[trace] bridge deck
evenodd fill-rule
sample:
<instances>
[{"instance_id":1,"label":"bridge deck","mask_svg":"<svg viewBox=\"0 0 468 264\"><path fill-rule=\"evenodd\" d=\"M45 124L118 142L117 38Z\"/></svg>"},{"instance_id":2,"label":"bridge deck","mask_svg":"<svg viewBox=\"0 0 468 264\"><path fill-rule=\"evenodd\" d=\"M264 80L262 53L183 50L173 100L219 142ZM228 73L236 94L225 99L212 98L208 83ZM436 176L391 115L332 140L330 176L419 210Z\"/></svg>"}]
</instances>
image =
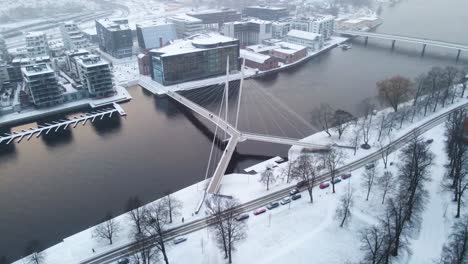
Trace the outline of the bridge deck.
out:
<instances>
[{"instance_id":1,"label":"bridge deck","mask_svg":"<svg viewBox=\"0 0 468 264\"><path fill-rule=\"evenodd\" d=\"M113 113L117 112L122 116L126 115L125 111L119 105L114 103L114 108L108 108L101 110L96 110L92 112L86 113L78 117L74 117L70 119L65 119L48 123L39 126L35 128L24 129L20 132L5 133L4 136L0 136L0 144L4 143L9 144L13 142L17 139L17 143L19 143L26 137L28 141L35 135L38 137L44 132L48 135L51 131L56 132L61 128L64 130L68 128L71 124L75 128L81 121L84 126L90 119L92 123L97 118L103 119L108 114L110 118Z\"/></svg>"},{"instance_id":2,"label":"bridge deck","mask_svg":"<svg viewBox=\"0 0 468 264\"><path fill-rule=\"evenodd\" d=\"M346 35L355 36L368 37L382 39L399 41L422 44L433 46L446 48L460 50L464 51L468 51L468 45L464 44L454 43L443 41L412 37L388 34L377 33L358 31L336 31L336 33Z\"/></svg>"}]
</instances>

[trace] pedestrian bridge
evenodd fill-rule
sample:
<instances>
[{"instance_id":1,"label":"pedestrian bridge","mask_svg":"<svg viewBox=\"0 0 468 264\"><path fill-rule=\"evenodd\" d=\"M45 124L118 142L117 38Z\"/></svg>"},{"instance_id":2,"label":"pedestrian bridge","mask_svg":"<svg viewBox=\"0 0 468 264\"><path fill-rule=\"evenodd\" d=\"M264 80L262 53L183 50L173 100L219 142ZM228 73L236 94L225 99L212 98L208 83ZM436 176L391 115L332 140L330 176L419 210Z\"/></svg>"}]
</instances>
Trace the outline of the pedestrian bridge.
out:
<instances>
[{"instance_id":1,"label":"pedestrian bridge","mask_svg":"<svg viewBox=\"0 0 468 264\"><path fill-rule=\"evenodd\" d=\"M390 34L375 33L371 32L357 31L336 31L336 33L349 36L361 37L365 37L365 43L367 44L368 39L371 38L387 40L392 40L392 48L394 48L396 42L403 42L419 44L423 45L422 54L424 54L426 46L431 46L444 48L457 50L457 60L458 60L462 51L468 51L468 45L466 44L455 43L443 41L427 39L425 38L420 38Z\"/></svg>"}]
</instances>

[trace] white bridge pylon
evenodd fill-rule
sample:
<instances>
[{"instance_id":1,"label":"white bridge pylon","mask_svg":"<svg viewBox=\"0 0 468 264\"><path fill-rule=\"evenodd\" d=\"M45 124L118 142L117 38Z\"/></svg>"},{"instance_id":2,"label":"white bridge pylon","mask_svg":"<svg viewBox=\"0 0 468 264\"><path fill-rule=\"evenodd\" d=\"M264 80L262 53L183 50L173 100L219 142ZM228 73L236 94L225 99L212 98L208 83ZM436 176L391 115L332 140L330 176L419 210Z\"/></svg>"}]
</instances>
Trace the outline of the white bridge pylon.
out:
<instances>
[{"instance_id":1,"label":"white bridge pylon","mask_svg":"<svg viewBox=\"0 0 468 264\"><path fill-rule=\"evenodd\" d=\"M330 149L332 145L321 145L304 142L297 139L249 133L242 132L237 129L240 103L242 93L244 76L243 72L245 60L244 59L241 72L241 78L239 96L235 121L235 125L230 124L227 119L227 113L224 119L212 112L197 104L185 97L172 91L167 90L166 94L183 105L210 121L230 136L227 145L211 179L208 186L204 193L215 194L219 191L221 180L224 175L238 143L248 140L273 143L293 146L294 145L301 146L309 149L325 151ZM228 89L229 77L229 58L228 61L225 89ZM227 107L227 95L226 97L226 109Z\"/></svg>"}]
</instances>

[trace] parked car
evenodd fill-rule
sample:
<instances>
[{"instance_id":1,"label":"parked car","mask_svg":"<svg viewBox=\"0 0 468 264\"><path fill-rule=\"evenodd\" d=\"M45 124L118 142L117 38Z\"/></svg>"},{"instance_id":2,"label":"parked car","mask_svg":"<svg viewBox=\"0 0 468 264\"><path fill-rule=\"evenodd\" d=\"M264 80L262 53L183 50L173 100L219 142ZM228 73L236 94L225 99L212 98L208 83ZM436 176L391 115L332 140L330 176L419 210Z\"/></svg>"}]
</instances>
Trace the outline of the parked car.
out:
<instances>
[{"instance_id":1,"label":"parked car","mask_svg":"<svg viewBox=\"0 0 468 264\"><path fill-rule=\"evenodd\" d=\"M319 186L320 189L324 189L328 187L329 187L330 184L328 183L321 183Z\"/></svg>"},{"instance_id":2,"label":"parked car","mask_svg":"<svg viewBox=\"0 0 468 264\"><path fill-rule=\"evenodd\" d=\"M288 197L283 198L280 202L282 206L283 205L287 204L291 202L291 199Z\"/></svg>"},{"instance_id":3,"label":"parked car","mask_svg":"<svg viewBox=\"0 0 468 264\"><path fill-rule=\"evenodd\" d=\"M336 184L342 181L341 180L340 178L336 178L331 181L332 184Z\"/></svg>"},{"instance_id":4,"label":"parked car","mask_svg":"<svg viewBox=\"0 0 468 264\"><path fill-rule=\"evenodd\" d=\"M279 203L277 202L273 202L271 203L266 206L268 210L271 210L275 208L279 207Z\"/></svg>"},{"instance_id":5,"label":"parked car","mask_svg":"<svg viewBox=\"0 0 468 264\"><path fill-rule=\"evenodd\" d=\"M254 211L254 215L259 215L267 211L266 210L265 208L260 208L262 209L258 209Z\"/></svg>"},{"instance_id":6,"label":"parked car","mask_svg":"<svg viewBox=\"0 0 468 264\"><path fill-rule=\"evenodd\" d=\"M292 189L289 193L291 195L293 195L299 193L299 189L297 188Z\"/></svg>"},{"instance_id":7,"label":"parked car","mask_svg":"<svg viewBox=\"0 0 468 264\"><path fill-rule=\"evenodd\" d=\"M353 175L350 173L343 173L345 174L341 174L341 179L344 180L349 178Z\"/></svg>"},{"instance_id":8,"label":"parked car","mask_svg":"<svg viewBox=\"0 0 468 264\"><path fill-rule=\"evenodd\" d=\"M433 143L434 140L433 139L429 139L425 141L426 144L430 144Z\"/></svg>"},{"instance_id":9,"label":"parked car","mask_svg":"<svg viewBox=\"0 0 468 264\"><path fill-rule=\"evenodd\" d=\"M249 215L247 214L242 214L240 215L235 218L237 222L238 221L242 221L245 220L249 218Z\"/></svg>"},{"instance_id":10,"label":"parked car","mask_svg":"<svg viewBox=\"0 0 468 264\"><path fill-rule=\"evenodd\" d=\"M173 242L174 244L178 244L186 241L188 239L184 237L178 237L174 239Z\"/></svg>"},{"instance_id":11,"label":"parked car","mask_svg":"<svg viewBox=\"0 0 468 264\"><path fill-rule=\"evenodd\" d=\"M298 189L304 187L307 183L307 181L305 180L301 180L303 181L299 181L296 185L296 189L297 187Z\"/></svg>"},{"instance_id":12,"label":"parked car","mask_svg":"<svg viewBox=\"0 0 468 264\"><path fill-rule=\"evenodd\" d=\"M129 259L127 258L122 258L118 260L117 263L118 264L128 264L129 263Z\"/></svg>"},{"instance_id":13,"label":"parked car","mask_svg":"<svg viewBox=\"0 0 468 264\"><path fill-rule=\"evenodd\" d=\"M296 200L301 198L301 194L299 193L296 194L291 197L292 200Z\"/></svg>"},{"instance_id":14,"label":"parked car","mask_svg":"<svg viewBox=\"0 0 468 264\"><path fill-rule=\"evenodd\" d=\"M373 163L369 163L365 165L365 169L367 170L371 169L375 167L375 164Z\"/></svg>"}]
</instances>

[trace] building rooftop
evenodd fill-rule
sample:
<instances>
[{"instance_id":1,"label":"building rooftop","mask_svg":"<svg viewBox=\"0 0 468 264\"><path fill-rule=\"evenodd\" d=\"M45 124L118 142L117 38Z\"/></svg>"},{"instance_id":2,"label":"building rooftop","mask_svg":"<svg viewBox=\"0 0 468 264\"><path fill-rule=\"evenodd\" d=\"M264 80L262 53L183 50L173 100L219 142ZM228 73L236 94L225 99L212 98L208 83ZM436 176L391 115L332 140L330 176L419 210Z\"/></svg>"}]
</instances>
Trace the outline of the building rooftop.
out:
<instances>
[{"instance_id":1,"label":"building rooftop","mask_svg":"<svg viewBox=\"0 0 468 264\"><path fill-rule=\"evenodd\" d=\"M147 21L136 23L136 27L144 28L149 27L154 27L164 25L173 25L173 23L165 21L166 20L150 20L152 21Z\"/></svg>"},{"instance_id":2,"label":"building rooftop","mask_svg":"<svg viewBox=\"0 0 468 264\"><path fill-rule=\"evenodd\" d=\"M194 15L201 15L212 14L216 14L228 12L236 12L236 10L227 8L223 8L225 9L210 9L197 11L187 12L187 15L191 16Z\"/></svg>"},{"instance_id":3,"label":"building rooftop","mask_svg":"<svg viewBox=\"0 0 468 264\"><path fill-rule=\"evenodd\" d=\"M259 24L259 25L264 24L272 24L272 22L270 21L263 20L259 19L252 18L248 19L240 21L229 22L223 23L226 24L244 24L248 23Z\"/></svg>"},{"instance_id":4,"label":"building rooftop","mask_svg":"<svg viewBox=\"0 0 468 264\"><path fill-rule=\"evenodd\" d=\"M269 6L247 6L249 7L245 7L248 8L262 9L269 10L287 10L287 9L283 7Z\"/></svg>"},{"instance_id":5,"label":"building rooftop","mask_svg":"<svg viewBox=\"0 0 468 264\"><path fill-rule=\"evenodd\" d=\"M88 53L90 52L85 49L77 49L73 50L67 51L64 53L68 56L74 56L79 55L90 54Z\"/></svg>"},{"instance_id":6,"label":"building rooftop","mask_svg":"<svg viewBox=\"0 0 468 264\"><path fill-rule=\"evenodd\" d=\"M163 53L163 57L167 56L171 56L180 54L193 52L193 51L209 49L208 45L209 46L213 45L230 43L231 42L236 41L236 39L215 33L209 33L205 34L197 34L193 36L186 39L182 39L173 41L173 43L167 46L158 49L154 49L150 51L152 52ZM207 46L206 49L202 46Z\"/></svg>"},{"instance_id":7,"label":"building rooftop","mask_svg":"<svg viewBox=\"0 0 468 264\"><path fill-rule=\"evenodd\" d=\"M45 33L41 31L33 31L31 32L27 32L26 37L38 37L45 36Z\"/></svg>"},{"instance_id":8,"label":"building rooftop","mask_svg":"<svg viewBox=\"0 0 468 264\"><path fill-rule=\"evenodd\" d=\"M278 47L275 46L267 45L260 44L258 45L254 45L248 46L247 45L246 50L252 51L258 53L269 51L274 49Z\"/></svg>"},{"instance_id":9,"label":"building rooftop","mask_svg":"<svg viewBox=\"0 0 468 264\"><path fill-rule=\"evenodd\" d=\"M91 67L106 65L110 64L109 63L101 58L99 55L83 55L85 56L81 56L76 59L77 63L81 65L86 68Z\"/></svg>"},{"instance_id":10,"label":"building rooftop","mask_svg":"<svg viewBox=\"0 0 468 264\"><path fill-rule=\"evenodd\" d=\"M48 64L42 63L44 64L39 64L26 66L21 69L24 75L29 76L39 75L47 73L52 73L54 72L50 67Z\"/></svg>"},{"instance_id":11,"label":"building rooftop","mask_svg":"<svg viewBox=\"0 0 468 264\"><path fill-rule=\"evenodd\" d=\"M240 52L240 56L245 59L248 60L256 62L262 64L266 61L272 57L270 56L258 53L243 49L241 49Z\"/></svg>"},{"instance_id":12,"label":"building rooftop","mask_svg":"<svg viewBox=\"0 0 468 264\"><path fill-rule=\"evenodd\" d=\"M315 39L320 37L322 35L306 31L296 30L290 30L287 35L288 36L293 37L310 40L315 40Z\"/></svg>"},{"instance_id":13,"label":"building rooftop","mask_svg":"<svg viewBox=\"0 0 468 264\"><path fill-rule=\"evenodd\" d=\"M97 20L96 21L104 27L111 31L127 30L130 29L128 22L128 20L124 18L106 18Z\"/></svg>"},{"instance_id":14,"label":"building rooftop","mask_svg":"<svg viewBox=\"0 0 468 264\"><path fill-rule=\"evenodd\" d=\"M170 16L169 19L174 20L180 21L183 22L202 23L202 20L199 19L188 15L186 14L176 14L178 15Z\"/></svg>"},{"instance_id":15,"label":"building rooftop","mask_svg":"<svg viewBox=\"0 0 468 264\"><path fill-rule=\"evenodd\" d=\"M299 45L285 42L279 42L278 44L277 42L277 47L273 50L278 51L283 53L292 54L293 54L301 50L306 49L306 47L304 46Z\"/></svg>"}]
</instances>

